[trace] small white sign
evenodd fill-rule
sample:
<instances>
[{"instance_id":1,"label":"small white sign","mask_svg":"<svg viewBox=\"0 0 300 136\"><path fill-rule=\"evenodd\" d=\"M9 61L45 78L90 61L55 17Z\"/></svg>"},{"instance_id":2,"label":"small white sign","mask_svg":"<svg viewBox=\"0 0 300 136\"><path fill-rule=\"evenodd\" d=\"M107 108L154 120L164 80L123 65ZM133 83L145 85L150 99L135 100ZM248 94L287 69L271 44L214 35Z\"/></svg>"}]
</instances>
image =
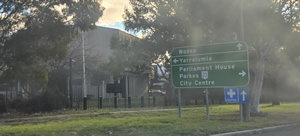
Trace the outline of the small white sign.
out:
<instances>
[{"instance_id":1,"label":"small white sign","mask_svg":"<svg viewBox=\"0 0 300 136\"><path fill-rule=\"evenodd\" d=\"M208 71L202 71L201 76L203 77L201 78L205 80L208 79Z\"/></svg>"}]
</instances>

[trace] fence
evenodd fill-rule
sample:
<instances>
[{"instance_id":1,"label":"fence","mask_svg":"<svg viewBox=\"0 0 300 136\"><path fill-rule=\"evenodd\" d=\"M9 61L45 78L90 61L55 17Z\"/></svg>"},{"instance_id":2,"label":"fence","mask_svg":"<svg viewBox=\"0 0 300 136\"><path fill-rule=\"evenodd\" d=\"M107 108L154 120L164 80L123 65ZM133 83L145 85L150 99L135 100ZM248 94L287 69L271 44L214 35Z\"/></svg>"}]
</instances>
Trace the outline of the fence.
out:
<instances>
[{"instance_id":1,"label":"fence","mask_svg":"<svg viewBox=\"0 0 300 136\"><path fill-rule=\"evenodd\" d=\"M115 97L111 98L107 98L103 99L102 97L99 97L99 99L89 99L87 102L87 108L90 109L112 108L134 108L155 107L164 107L177 106L178 104L178 100L176 99L169 98L165 96L161 96L145 97L141 96L143 97L130 97L126 98L128 99ZM184 105L205 105L205 99L201 98L198 99L182 98L181 104ZM78 109L83 109L83 100L81 99L75 99L73 102L73 108ZM225 104L224 99L216 98L218 99L211 97L209 101L210 104Z\"/></svg>"}]
</instances>

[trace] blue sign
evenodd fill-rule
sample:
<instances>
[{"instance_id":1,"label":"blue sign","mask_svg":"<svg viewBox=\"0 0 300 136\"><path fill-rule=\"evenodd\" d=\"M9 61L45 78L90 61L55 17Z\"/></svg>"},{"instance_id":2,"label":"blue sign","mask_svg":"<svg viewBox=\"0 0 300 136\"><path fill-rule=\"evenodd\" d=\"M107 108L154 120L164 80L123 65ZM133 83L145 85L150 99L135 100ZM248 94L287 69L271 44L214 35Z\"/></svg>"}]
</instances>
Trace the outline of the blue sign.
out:
<instances>
[{"instance_id":1,"label":"blue sign","mask_svg":"<svg viewBox=\"0 0 300 136\"><path fill-rule=\"evenodd\" d=\"M247 88L224 88L224 92L225 100L226 103L248 103L249 99L249 89Z\"/></svg>"},{"instance_id":2,"label":"blue sign","mask_svg":"<svg viewBox=\"0 0 300 136\"><path fill-rule=\"evenodd\" d=\"M249 89L247 88L239 88L239 103L248 103L249 99L248 101L249 97Z\"/></svg>"},{"instance_id":3,"label":"blue sign","mask_svg":"<svg viewBox=\"0 0 300 136\"><path fill-rule=\"evenodd\" d=\"M238 103L239 101L238 92L238 88L224 88L224 90L225 102L230 103Z\"/></svg>"}]
</instances>

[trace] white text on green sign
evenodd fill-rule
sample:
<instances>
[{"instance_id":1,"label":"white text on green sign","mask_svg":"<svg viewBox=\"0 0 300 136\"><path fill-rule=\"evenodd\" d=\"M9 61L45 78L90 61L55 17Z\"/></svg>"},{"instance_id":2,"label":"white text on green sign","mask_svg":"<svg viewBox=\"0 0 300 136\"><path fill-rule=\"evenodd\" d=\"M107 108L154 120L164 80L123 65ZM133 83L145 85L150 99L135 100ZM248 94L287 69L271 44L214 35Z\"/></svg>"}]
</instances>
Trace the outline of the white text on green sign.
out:
<instances>
[{"instance_id":1,"label":"white text on green sign","mask_svg":"<svg viewBox=\"0 0 300 136\"><path fill-rule=\"evenodd\" d=\"M239 42L234 43L230 43L210 45L200 46L193 46L176 48L171 52L172 58L171 66L172 72L172 82L175 87L180 88L204 88L215 87L238 86L244 86L248 84L249 80L248 56L248 52L246 44Z\"/></svg>"}]
</instances>

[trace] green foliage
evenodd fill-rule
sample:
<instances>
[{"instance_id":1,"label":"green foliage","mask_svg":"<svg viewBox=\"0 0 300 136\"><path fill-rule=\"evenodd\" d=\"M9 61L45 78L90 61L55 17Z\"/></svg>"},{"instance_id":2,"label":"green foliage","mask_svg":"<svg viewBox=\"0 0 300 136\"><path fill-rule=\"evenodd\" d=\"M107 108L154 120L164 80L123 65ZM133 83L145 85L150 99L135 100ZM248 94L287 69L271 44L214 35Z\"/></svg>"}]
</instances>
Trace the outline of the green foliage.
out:
<instances>
[{"instance_id":1,"label":"green foliage","mask_svg":"<svg viewBox=\"0 0 300 136\"><path fill-rule=\"evenodd\" d=\"M104 71L108 71L113 74L115 75L119 75L119 74L124 72L125 71L142 74L145 70L146 69L150 69L150 59L149 50L146 49L143 41L132 38L131 43L130 40L122 40L121 41L119 37L112 37L111 40L111 48L113 52L112 56L109 58L109 62L103 66Z\"/></svg>"},{"instance_id":2,"label":"green foliage","mask_svg":"<svg viewBox=\"0 0 300 136\"><path fill-rule=\"evenodd\" d=\"M47 87L50 88L57 88L57 89L59 92L65 94L63 95L67 95L68 89L68 83L69 71L65 70L53 70L49 72L48 77L48 82Z\"/></svg>"},{"instance_id":3,"label":"green foliage","mask_svg":"<svg viewBox=\"0 0 300 136\"><path fill-rule=\"evenodd\" d=\"M6 113L7 111L7 107L5 103L4 102L0 102L0 114Z\"/></svg>"},{"instance_id":4,"label":"green foliage","mask_svg":"<svg viewBox=\"0 0 300 136\"><path fill-rule=\"evenodd\" d=\"M8 112L7 111L7 107L5 101L5 99L3 95L0 95L0 114Z\"/></svg>"},{"instance_id":5,"label":"green foliage","mask_svg":"<svg viewBox=\"0 0 300 136\"><path fill-rule=\"evenodd\" d=\"M150 42L151 49L155 58L167 51L170 52L172 48L180 46L200 45L200 44L212 42L220 42L232 37L233 33L237 30L236 24L238 23L238 13L235 11L238 10L237 1L232 1L200 0L183 1L169 0L162 0L146 1L131 0L130 2L133 8L133 12L127 9L124 16L126 29L136 32L141 31L148 34L146 38L148 42Z\"/></svg>"},{"instance_id":6,"label":"green foliage","mask_svg":"<svg viewBox=\"0 0 300 136\"><path fill-rule=\"evenodd\" d=\"M227 1L209 0L192 0L188 1L166 0L156 0L152 1L142 0L129 0L133 8L133 12L127 9L124 16L126 29L132 31L137 32L141 31L148 34L146 38L151 44L152 48L152 51L158 54L163 54L175 47L179 46L202 45L200 44L227 42L241 40L240 33L240 1L236 0ZM291 28L285 21L284 17L278 12L276 12L276 7L272 1L244 1L244 22L246 42L252 46L261 38L265 41L269 41L274 39L279 40L286 37L286 32L291 32Z\"/></svg>"},{"instance_id":7,"label":"green foliage","mask_svg":"<svg viewBox=\"0 0 300 136\"><path fill-rule=\"evenodd\" d=\"M52 89L48 88L48 89L27 99L15 99L12 103L12 108L17 110L18 111L26 113L47 112L53 111L57 110L60 110L66 107L67 103L67 99L61 92L56 89Z\"/></svg>"},{"instance_id":8,"label":"green foliage","mask_svg":"<svg viewBox=\"0 0 300 136\"><path fill-rule=\"evenodd\" d=\"M28 67L20 65L20 66L12 68L13 69L7 69L1 77L0 75L0 82L4 82L14 81L17 79L24 82L25 83L35 83L33 84L42 88L46 87L48 82L48 73L49 69L45 67L47 66L42 65L38 65L28 66Z\"/></svg>"},{"instance_id":9,"label":"green foliage","mask_svg":"<svg viewBox=\"0 0 300 136\"><path fill-rule=\"evenodd\" d=\"M93 0L67 0L45 1L26 0L18 1L5 0L1 1L0 12L1 16L0 27L1 31L0 36L0 70L4 74L0 77L7 82L10 80L20 80L24 82L29 80L34 81L40 81L44 88L47 83L48 65L50 61L63 61L69 54L70 43L80 30L86 31L95 27L95 24L102 15L104 8L100 6L100 2Z\"/></svg>"},{"instance_id":10,"label":"green foliage","mask_svg":"<svg viewBox=\"0 0 300 136\"><path fill-rule=\"evenodd\" d=\"M285 51L287 55L288 53L288 56L292 61L298 65L300 60L300 52L299 54L300 47L298 43L300 42L300 33L298 32L294 32L290 34L287 37L287 39L284 44L286 45L285 48L284 53Z\"/></svg>"}]
</instances>

